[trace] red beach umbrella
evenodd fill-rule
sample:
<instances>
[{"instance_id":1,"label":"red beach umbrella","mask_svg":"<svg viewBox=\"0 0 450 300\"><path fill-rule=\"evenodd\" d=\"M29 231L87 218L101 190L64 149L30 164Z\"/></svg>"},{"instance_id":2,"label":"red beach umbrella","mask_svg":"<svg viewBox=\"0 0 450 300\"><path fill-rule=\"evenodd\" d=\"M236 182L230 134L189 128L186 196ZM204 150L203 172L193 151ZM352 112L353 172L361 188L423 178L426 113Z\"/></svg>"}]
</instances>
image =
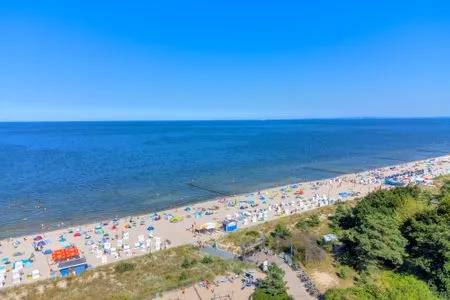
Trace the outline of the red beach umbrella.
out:
<instances>
[{"instance_id":1,"label":"red beach umbrella","mask_svg":"<svg viewBox=\"0 0 450 300\"><path fill-rule=\"evenodd\" d=\"M74 235L74 237L80 237L81 235L81 233L80 232L76 232Z\"/></svg>"}]
</instances>

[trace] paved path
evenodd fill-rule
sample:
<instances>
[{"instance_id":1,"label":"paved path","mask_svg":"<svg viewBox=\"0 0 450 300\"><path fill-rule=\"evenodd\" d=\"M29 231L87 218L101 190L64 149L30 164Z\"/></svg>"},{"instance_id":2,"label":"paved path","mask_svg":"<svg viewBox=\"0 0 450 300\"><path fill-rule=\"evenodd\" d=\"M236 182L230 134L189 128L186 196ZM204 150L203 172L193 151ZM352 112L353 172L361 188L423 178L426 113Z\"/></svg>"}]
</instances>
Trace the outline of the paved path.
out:
<instances>
[{"instance_id":1,"label":"paved path","mask_svg":"<svg viewBox=\"0 0 450 300\"><path fill-rule=\"evenodd\" d=\"M233 253L218 249L208 246L205 247L200 249L203 252L207 254L219 257L223 259L235 259L236 257L237 256Z\"/></svg>"},{"instance_id":2,"label":"paved path","mask_svg":"<svg viewBox=\"0 0 450 300\"><path fill-rule=\"evenodd\" d=\"M290 295L297 300L311 300L316 299L310 295L306 290L304 285L297 276L297 273L290 268L280 257L276 256L269 257L269 262L273 262L279 266L280 268L284 270L285 274L285 280L287 281L288 293Z\"/></svg>"}]
</instances>

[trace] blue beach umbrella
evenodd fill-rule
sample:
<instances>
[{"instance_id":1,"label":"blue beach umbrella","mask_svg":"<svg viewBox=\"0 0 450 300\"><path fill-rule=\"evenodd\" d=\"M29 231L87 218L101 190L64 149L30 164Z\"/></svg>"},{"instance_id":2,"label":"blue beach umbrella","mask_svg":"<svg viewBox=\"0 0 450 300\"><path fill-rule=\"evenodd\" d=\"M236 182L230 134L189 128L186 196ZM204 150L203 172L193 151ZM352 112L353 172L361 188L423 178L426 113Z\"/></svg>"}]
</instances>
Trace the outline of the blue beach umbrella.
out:
<instances>
[{"instance_id":1,"label":"blue beach umbrella","mask_svg":"<svg viewBox=\"0 0 450 300\"><path fill-rule=\"evenodd\" d=\"M43 251L44 256L45 255L49 255L52 254L52 250L51 249L47 249Z\"/></svg>"},{"instance_id":2,"label":"blue beach umbrella","mask_svg":"<svg viewBox=\"0 0 450 300\"><path fill-rule=\"evenodd\" d=\"M154 227L152 226L150 226L148 227L147 228L148 231L153 231L154 229Z\"/></svg>"},{"instance_id":3,"label":"blue beach umbrella","mask_svg":"<svg viewBox=\"0 0 450 300\"><path fill-rule=\"evenodd\" d=\"M46 245L46 242L42 240L40 241L37 243L36 242L36 246L42 246Z\"/></svg>"}]
</instances>

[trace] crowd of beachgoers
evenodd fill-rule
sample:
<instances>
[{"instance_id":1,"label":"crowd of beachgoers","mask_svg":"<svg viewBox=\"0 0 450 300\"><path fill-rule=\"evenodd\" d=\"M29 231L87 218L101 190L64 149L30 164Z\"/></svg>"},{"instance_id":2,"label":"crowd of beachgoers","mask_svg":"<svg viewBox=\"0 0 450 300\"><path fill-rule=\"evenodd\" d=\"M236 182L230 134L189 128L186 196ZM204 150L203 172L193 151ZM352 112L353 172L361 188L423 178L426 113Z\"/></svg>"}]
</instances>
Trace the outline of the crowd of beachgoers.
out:
<instances>
[{"instance_id":1,"label":"crowd of beachgoers","mask_svg":"<svg viewBox=\"0 0 450 300\"><path fill-rule=\"evenodd\" d=\"M0 240L0 287L6 287L22 283L33 282L38 279L70 275L81 272L86 269L155 251L185 244L197 244L224 235L228 231L247 227L284 216L307 211L339 202L355 199L378 189L387 189L410 184L419 184L432 185L434 177L450 173L450 155L376 169L353 174L344 175L329 179L294 184L263 190L253 193L232 196L191 205L138 216L116 218L92 224L87 224L16 238Z\"/></svg>"}]
</instances>

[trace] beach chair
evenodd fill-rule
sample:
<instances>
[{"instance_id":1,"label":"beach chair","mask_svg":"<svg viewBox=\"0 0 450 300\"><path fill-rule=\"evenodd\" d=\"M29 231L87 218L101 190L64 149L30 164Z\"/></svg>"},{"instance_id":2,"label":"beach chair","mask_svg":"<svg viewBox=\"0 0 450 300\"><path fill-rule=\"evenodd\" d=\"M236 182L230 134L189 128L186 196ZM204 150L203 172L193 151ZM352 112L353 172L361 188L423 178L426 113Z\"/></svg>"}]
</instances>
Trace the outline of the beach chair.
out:
<instances>
[{"instance_id":1,"label":"beach chair","mask_svg":"<svg viewBox=\"0 0 450 300\"><path fill-rule=\"evenodd\" d=\"M17 284L21 282L21 277L19 273L17 272L13 272L12 280L13 284Z\"/></svg>"},{"instance_id":2,"label":"beach chair","mask_svg":"<svg viewBox=\"0 0 450 300\"><path fill-rule=\"evenodd\" d=\"M111 256L116 259L118 259L118 253L116 248L114 247L112 247L111 250Z\"/></svg>"}]
</instances>

